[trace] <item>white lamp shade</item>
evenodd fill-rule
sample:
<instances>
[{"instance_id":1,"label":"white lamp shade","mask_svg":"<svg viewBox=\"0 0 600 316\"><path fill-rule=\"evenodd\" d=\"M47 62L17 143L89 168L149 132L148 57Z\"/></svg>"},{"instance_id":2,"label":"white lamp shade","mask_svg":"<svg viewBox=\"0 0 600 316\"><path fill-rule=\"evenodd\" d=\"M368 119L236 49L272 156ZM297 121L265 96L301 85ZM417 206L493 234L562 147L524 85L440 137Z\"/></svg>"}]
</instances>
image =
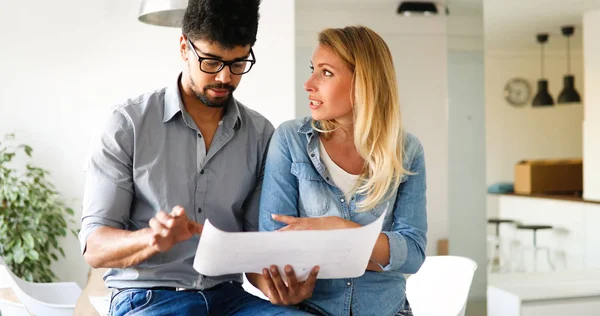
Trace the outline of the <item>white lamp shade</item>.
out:
<instances>
[{"instance_id":1,"label":"white lamp shade","mask_svg":"<svg viewBox=\"0 0 600 316\"><path fill-rule=\"evenodd\" d=\"M138 20L145 23L153 25L172 27L181 27L184 14L188 4L188 0L142 0Z\"/></svg>"}]
</instances>

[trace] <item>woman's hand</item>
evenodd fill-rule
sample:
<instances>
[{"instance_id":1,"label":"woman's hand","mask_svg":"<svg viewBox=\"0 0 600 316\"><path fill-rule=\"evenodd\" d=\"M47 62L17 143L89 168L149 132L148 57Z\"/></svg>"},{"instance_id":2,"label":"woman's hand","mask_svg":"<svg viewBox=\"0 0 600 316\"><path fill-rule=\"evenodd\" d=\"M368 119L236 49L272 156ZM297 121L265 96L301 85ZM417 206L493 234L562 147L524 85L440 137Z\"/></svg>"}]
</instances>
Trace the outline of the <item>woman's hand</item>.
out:
<instances>
[{"instance_id":1,"label":"woman's hand","mask_svg":"<svg viewBox=\"0 0 600 316\"><path fill-rule=\"evenodd\" d=\"M287 224L288 225L278 230L279 231L304 230L328 230L352 228L357 228L362 226L349 220L346 220L336 216L321 217L317 218L299 217L272 214L272 218L276 221Z\"/></svg>"}]
</instances>

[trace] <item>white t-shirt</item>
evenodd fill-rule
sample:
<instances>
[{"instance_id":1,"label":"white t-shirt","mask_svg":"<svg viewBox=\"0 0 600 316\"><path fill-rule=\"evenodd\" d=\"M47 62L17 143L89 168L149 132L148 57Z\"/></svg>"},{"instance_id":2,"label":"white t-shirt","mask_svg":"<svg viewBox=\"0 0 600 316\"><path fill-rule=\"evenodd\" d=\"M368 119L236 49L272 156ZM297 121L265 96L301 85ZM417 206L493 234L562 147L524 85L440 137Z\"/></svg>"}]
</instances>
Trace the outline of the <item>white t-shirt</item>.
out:
<instances>
[{"instance_id":1,"label":"white t-shirt","mask_svg":"<svg viewBox=\"0 0 600 316\"><path fill-rule=\"evenodd\" d=\"M330 157L327 152L321 141L320 143L320 151L323 162L327 168L329 172L333 182L344 194L346 196L346 200L350 200L351 192L359 178L359 175L350 174L337 165Z\"/></svg>"}]
</instances>

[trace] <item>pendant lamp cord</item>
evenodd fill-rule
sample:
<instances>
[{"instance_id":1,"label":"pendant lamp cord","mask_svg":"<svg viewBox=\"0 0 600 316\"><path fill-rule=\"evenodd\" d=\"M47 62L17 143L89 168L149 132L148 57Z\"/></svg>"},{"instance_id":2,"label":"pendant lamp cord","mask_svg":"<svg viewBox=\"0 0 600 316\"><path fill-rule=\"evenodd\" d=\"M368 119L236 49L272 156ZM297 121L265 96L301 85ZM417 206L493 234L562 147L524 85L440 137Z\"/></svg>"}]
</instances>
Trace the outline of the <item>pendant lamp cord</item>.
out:
<instances>
[{"instance_id":1,"label":"pendant lamp cord","mask_svg":"<svg viewBox=\"0 0 600 316\"><path fill-rule=\"evenodd\" d=\"M567 66L568 64L567 72L570 76L571 73L570 68L571 70L570 56L571 58L570 51L570 36L567 36L567 48L568 46L567 55Z\"/></svg>"},{"instance_id":2,"label":"pendant lamp cord","mask_svg":"<svg viewBox=\"0 0 600 316\"><path fill-rule=\"evenodd\" d=\"M544 74L544 45L542 42L541 47L541 78L544 79L545 79Z\"/></svg>"}]
</instances>

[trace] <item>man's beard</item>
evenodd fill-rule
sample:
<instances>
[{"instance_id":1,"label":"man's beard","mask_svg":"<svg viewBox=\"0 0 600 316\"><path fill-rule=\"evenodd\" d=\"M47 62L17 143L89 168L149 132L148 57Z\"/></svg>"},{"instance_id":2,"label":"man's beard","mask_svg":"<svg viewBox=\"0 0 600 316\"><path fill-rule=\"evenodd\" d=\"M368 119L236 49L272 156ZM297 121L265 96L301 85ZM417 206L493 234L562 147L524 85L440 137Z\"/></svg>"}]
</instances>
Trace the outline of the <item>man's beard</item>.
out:
<instances>
[{"instance_id":1,"label":"man's beard","mask_svg":"<svg viewBox=\"0 0 600 316\"><path fill-rule=\"evenodd\" d=\"M202 88L202 92L199 91L194 82L190 76L192 86L192 90L198 100L208 107L215 108L221 108L225 107L233 96L234 87L228 84L220 83L208 85ZM230 93L225 97L219 97L213 98L209 97L207 93L209 89L227 89Z\"/></svg>"}]
</instances>

